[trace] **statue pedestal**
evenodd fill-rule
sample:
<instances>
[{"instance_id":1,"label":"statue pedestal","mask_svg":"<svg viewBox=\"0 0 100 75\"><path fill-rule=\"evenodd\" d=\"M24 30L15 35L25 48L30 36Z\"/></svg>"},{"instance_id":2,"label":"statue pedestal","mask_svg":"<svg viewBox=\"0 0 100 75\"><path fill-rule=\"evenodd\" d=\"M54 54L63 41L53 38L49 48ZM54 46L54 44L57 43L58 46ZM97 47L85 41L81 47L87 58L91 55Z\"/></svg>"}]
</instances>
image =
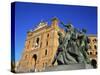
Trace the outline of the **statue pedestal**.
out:
<instances>
[{"instance_id":1,"label":"statue pedestal","mask_svg":"<svg viewBox=\"0 0 100 75\"><path fill-rule=\"evenodd\" d=\"M69 65L62 65L50 67L48 67L42 72L51 71L59 71L70 70L74 70L87 69L92 69L92 66L88 64L87 65L85 64L71 64Z\"/></svg>"}]
</instances>

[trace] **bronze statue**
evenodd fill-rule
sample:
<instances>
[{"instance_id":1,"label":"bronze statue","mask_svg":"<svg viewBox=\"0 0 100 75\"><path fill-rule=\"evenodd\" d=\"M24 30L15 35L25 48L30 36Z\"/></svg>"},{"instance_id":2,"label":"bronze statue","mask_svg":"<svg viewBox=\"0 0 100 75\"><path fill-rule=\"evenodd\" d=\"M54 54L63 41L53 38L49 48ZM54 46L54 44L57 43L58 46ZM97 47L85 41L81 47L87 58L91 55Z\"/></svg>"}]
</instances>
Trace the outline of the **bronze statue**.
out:
<instances>
[{"instance_id":1,"label":"bronze statue","mask_svg":"<svg viewBox=\"0 0 100 75\"><path fill-rule=\"evenodd\" d=\"M58 65L68 64L81 63L88 63L89 61L89 59L86 50L87 52L87 38L85 29L82 30L82 32L73 27L73 25L71 24L64 24L62 21L61 23L66 29L65 36L62 36L62 33L60 31L58 32L59 40L58 38L59 44L58 49L53 62L52 64L55 64L53 63L57 60Z\"/></svg>"}]
</instances>

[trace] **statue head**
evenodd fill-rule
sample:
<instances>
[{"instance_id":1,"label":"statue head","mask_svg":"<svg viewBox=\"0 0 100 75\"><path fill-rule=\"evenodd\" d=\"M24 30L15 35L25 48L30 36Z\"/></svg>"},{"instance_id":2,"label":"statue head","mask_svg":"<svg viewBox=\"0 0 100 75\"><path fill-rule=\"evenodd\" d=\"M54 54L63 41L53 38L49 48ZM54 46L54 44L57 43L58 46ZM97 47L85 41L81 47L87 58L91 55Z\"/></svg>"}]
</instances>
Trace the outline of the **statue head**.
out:
<instances>
[{"instance_id":1,"label":"statue head","mask_svg":"<svg viewBox=\"0 0 100 75\"><path fill-rule=\"evenodd\" d=\"M82 32L86 33L86 28L85 30L83 27Z\"/></svg>"},{"instance_id":2,"label":"statue head","mask_svg":"<svg viewBox=\"0 0 100 75\"><path fill-rule=\"evenodd\" d=\"M69 24L65 27L67 27L67 31L73 31L74 29L73 25L71 24Z\"/></svg>"},{"instance_id":3,"label":"statue head","mask_svg":"<svg viewBox=\"0 0 100 75\"><path fill-rule=\"evenodd\" d=\"M60 36L64 35L62 33L62 32L59 31L58 34Z\"/></svg>"}]
</instances>

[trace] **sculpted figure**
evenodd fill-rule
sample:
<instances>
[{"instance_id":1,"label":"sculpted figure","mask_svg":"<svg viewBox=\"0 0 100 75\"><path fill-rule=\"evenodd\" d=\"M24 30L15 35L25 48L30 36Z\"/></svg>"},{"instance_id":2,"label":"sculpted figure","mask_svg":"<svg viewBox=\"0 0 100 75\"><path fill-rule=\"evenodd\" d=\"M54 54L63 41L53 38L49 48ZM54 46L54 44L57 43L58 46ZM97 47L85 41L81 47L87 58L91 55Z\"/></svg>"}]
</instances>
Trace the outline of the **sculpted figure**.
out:
<instances>
[{"instance_id":1,"label":"sculpted figure","mask_svg":"<svg viewBox=\"0 0 100 75\"><path fill-rule=\"evenodd\" d=\"M58 65L67 64L82 63L87 62L85 63L89 62L89 59L86 50L87 52L88 47L87 49L88 45L87 47L87 37L85 33L86 33L84 29L81 31L83 32L81 32L75 28L74 28L72 24L65 24L61 22L61 24L65 27L66 31L64 37L62 33L62 32L59 31L58 33L59 39L58 38L59 44L58 49L53 62L52 64L56 63L54 62L57 61Z\"/></svg>"},{"instance_id":2,"label":"sculpted figure","mask_svg":"<svg viewBox=\"0 0 100 75\"><path fill-rule=\"evenodd\" d=\"M80 34L79 33L80 44L80 48L79 48L82 54L84 59L84 63L90 63L90 61L87 53L88 47L88 37L86 35L86 30L84 29L83 28Z\"/></svg>"}]
</instances>

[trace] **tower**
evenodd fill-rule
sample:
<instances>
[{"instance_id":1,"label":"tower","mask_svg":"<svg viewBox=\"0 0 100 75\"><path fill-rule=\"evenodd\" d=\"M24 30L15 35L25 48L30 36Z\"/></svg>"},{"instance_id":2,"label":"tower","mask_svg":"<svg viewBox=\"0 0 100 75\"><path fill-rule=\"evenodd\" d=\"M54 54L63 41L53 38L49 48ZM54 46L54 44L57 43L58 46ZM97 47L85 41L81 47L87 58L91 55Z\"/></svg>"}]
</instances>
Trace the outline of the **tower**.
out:
<instances>
[{"instance_id":1,"label":"tower","mask_svg":"<svg viewBox=\"0 0 100 75\"><path fill-rule=\"evenodd\" d=\"M55 17L51 19L52 23L51 21L51 26L53 27L58 26L59 21L58 18Z\"/></svg>"}]
</instances>

